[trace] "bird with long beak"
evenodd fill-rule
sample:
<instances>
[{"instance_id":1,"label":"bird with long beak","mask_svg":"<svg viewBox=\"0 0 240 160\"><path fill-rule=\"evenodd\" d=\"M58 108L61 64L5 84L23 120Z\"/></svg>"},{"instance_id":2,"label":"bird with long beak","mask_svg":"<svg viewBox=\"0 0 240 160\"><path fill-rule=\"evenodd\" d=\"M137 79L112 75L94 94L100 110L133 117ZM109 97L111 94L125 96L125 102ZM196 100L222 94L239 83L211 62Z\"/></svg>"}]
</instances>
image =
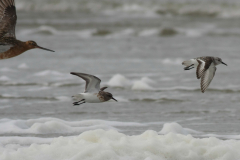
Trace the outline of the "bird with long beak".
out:
<instances>
[{"instance_id":1,"label":"bird with long beak","mask_svg":"<svg viewBox=\"0 0 240 160\"><path fill-rule=\"evenodd\" d=\"M30 40L25 42L16 39L15 32L15 28L17 19L15 3L14 0L0 0L0 59L6 59L14 57L19 55L28 50L32 49L37 48L53 52L55 51L49 49L38 46L36 42Z\"/></svg>"},{"instance_id":2,"label":"bird with long beak","mask_svg":"<svg viewBox=\"0 0 240 160\"><path fill-rule=\"evenodd\" d=\"M85 92L72 96L74 101L73 105L80 105L87 102L88 103L97 103L104 102L108 101L112 99L116 101L117 101L113 96L111 93L103 91L108 87L104 87L100 88L100 83L101 81L98 77L91 75L83 73L81 73L71 72L71 74L75 75L81 78L86 81L85 90Z\"/></svg>"}]
</instances>

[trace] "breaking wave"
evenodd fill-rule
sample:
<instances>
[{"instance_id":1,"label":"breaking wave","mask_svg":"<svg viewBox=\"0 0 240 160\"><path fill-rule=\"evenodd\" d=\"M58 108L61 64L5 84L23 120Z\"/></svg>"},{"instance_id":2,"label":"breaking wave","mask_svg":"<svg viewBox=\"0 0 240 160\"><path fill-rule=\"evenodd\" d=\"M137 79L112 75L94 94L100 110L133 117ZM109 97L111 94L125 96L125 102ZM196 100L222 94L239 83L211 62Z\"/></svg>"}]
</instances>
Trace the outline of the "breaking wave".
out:
<instances>
[{"instance_id":1,"label":"breaking wave","mask_svg":"<svg viewBox=\"0 0 240 160\"><path fill-rule=\"evenodd\" d=\"M236 1L229 2L205 1L194 1L190 0L186 1L174 1L168 2L163 0L159 1L154 0L144 1L135 0L131 1L129 0L123 1L111 0L113 1L105 0L93 0L89 1L81 0L71 0L67 1L63 0L57 0L53 1L43 0L42 1L34 0L30 1L26 0L20 0L16 2L17 10L22 11L43 11L41 12L50 11L68 12L71 11L75 12L96 13L101 13L111 15L117 14L118 15L127 15L131 14L136 15L154 16L158 15L165 16L163 15L180 16L187 16L200 17L204 16L211 17L221 17L225 18L234 17L240 17L240 4Z\"/></svg>"},{"instance_id":2,"label":"breaking wave","mask_svg":"<svg viewBox=\"0 0 240 160\"><path fill-rule=\"evenodd\" d=\"M73 36L83 38L105 37L106 38L116 38L137 37L168 37L181 35L182 36L191 37L212 36L218 36L223 37L236 36L240 37L240 30L239 28L235 28L227 29L217 28L214 26L203 26L199 28L148 28L140 30L137 28L128 28L128 25L123 28L117 30L105 29L100 29L94 28L75 30L68 31L66 30L60 30L50 26L43 25L37 28L20 30L18 34L25 35L29 35L33 34L40 35L46 35L67 36ZM28 66L24 64L23 64L18 67L20 69L24 69L28 68ZM9 70L3 68L1 72L7 71Z\"/></svg>"}]
</instances>

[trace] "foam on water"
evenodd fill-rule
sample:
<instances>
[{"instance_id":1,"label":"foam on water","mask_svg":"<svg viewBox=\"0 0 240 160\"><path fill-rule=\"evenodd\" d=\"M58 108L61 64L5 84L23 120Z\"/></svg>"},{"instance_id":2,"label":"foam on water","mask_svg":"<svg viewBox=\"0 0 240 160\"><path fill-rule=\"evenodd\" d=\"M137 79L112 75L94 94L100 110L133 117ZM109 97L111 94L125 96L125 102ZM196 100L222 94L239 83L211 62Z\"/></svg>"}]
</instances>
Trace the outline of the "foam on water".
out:
<instances>
[{"instance_id":1,"label":"foam on water","mask_svg":"<svg viewBox=\"0 0 240 160\"><path fill-rule=\"evenodd\" d=\"M124 76L120 74L117 74L113 76L107 83L107 85L113 87L130 88L133 90L154 90L154 88L149 85L151 84L155 84L155 82L149 78L147 77L143 77L139 80L130 80L128 79Z\"/></svg>"},{"instance_id":2,"label":"foam on water","mask_svg":"<svg viewBox=\"0 0 240 160\"><path fill-rule=\"evenodd\" d=\"M74 160L107 160L105 159L114 160L137 160L141 159L154 160L187 160L185 159L193 160L208 160L212 159L225 160L238 160L240 157L239 147L240 149L240 142L235 140L220 140L214 137L198 139L193 137L190 135L184 135L173 133L169 133L165 135L160 135L155 131L149 130L139 135L128 136L115 130L105 130L99 129L84 132L78 136L72 137L63 137L55 138L50 144L32 144L28 147L21 148L15 145L6 146L0 145L0 158L3 160L43 160L65 160L69 159Z\"/></svg>"},{"instance_id":3,"label":"foam on water","mask_svg":"<svg viewBox=\"0 0 240 160\"><path fill-rule=\"evenodd\" d=\"M3 135L9 134L6 136L0 137L0 159L3 160L43 160L65 160L69 159L94 160L103 160L107 159L114 160L123 160L127 159L134 160L144 159L155 160L176 160L174 159L182 160L191 159L198 160L208 160L212 159L225 160L238 160L240 157L239 149L240 145L240 140L221 140L212 136L224 137L217 135L209 135L187 128L183 128L179 123L169 123L163 124L163 128L160 132L148 130L138 135L129 135L121 133L115 127L127 126L130 127L145 127L150 124L161 125L161 122L140 123L132 122L125 122L94 120L72 121L66 121L55 118L41 118L37 119L21 120L0 119L0 134ZM45 138L29 136L29 134L35 134L33 133L49 135L53 133L75 133L70 137ZM239 136L228 135L224 138L239 138ZM21 134L25 136L8 136L12 134ZM196 135L199 137L208 137L206 138L194 138L191 134Z\"/></svg>"},{"instance_id":4,"label":"foam on water","mask_svg":"<svg viewBox=\"0 0 240 160\"><path fill-rule=\"evenodd\" d=\"M120 74L118 74L114 75L108 82L107 85L111 86L112 87L123 87L123 88L127 86L130 86L131 84L130 80L127 79L127 78Z\"/></svg>"},{"instance_id":5,"label":"foam on water","mask_svg":"<svg viewBox=\"0 0 240 160\"><path fill-rule=\"evenodd\" d=\"M54 118L40 118L38 119L21 120L1 119L0 122L0 128L3 128L0 130L0 134L39 134L60 133L62 134L67 133L80 133L87 130L98 129L98 128L107 129L111 129L115 128L112 126L144 126L144 124L137 123L131 122L117 122L113 121L95 120L73 121L65 121L60 119Z\"/></svg>"},{"instance_id":6,"label":"foam on water","mask_svg":"<svg viewBox=\"0 0 240 160\"><path fill-rule=\"evenodd\" d=\"M165 123L162 129L159 133L162 134L174 133L178 133L181 134L186 135L194 133L194 134L196 133L200 133L200 132L186 128L184 128L180 125L178 123L172 122L174 123Z\"/></svg>"}]
</instances>

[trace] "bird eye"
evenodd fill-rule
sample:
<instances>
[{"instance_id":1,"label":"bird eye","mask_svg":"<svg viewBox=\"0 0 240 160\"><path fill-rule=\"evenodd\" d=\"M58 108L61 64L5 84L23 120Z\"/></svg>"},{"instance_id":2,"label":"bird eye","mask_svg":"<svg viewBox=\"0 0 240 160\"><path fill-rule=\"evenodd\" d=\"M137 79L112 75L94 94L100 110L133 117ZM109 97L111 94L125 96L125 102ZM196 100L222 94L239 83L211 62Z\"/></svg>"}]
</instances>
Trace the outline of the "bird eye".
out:
<instances>
[{"instance_id":1,"label":"bird eye","mask_svg":"<svg viewBox=\"0 0 240 160\"><path fill-rule=\"evenodd\" d=\"M29 43L32 45L35 45L35 43L33 42Z\"/></svg>"}]
</instances>

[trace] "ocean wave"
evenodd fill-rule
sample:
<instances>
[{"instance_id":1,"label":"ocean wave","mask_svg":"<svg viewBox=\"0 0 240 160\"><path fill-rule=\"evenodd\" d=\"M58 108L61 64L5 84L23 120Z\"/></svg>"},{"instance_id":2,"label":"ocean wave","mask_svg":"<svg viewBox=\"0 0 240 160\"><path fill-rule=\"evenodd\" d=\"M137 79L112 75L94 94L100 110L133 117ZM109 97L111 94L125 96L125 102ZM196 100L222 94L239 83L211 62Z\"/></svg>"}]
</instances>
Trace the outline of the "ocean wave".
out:
<instances>
[{"instance_id":1,"label":"ocean wave","mask_svg":"<svg viewBox=\"0 0 240 160\"><path fill-rule=\"evenodd\" d=\"M47 76L56 80L66 80L73 79L73 78L70 74L62 73L58 71L52 70L43 70L45 71L41 71L33 74L33 76L38 77L43 77Z\"/></svg>"},{"instance_id":2,"label":"ocean wave","mask_svg":"<svg viewBox=\"0 0 240 160\"><path fill-rule=\"evenodd\" d=\"M49 35L69 36L76 36L84 38L88 38L94 36L102 36L107 35L106 31L94 29L76 30L67 31L59 30L55 28L50 26L43 25L37 28L31 29L26 29L19 31L19 34L24 35L36 34Z\"/></svg>"},{"instance_id":3,"label":"ocean wave","mask_svg":"<svg viewBox=\"0 0 240 160\"><path fill-rule=\"evenodd\" d=\"M50 100L54 101L59 100L55 97L37 97L23 96L14 95L6 94L2 94L1 96L0 94L0 99L19 99L34 100ZM40 91L41 89L42 88L39 89ZM37 92L38 90L38 89L36 90ZM29 91L31 91L30 89Z\"/></svg>"},{"instance_id":4,"label":"ocean wave","mask_svg":"<svg viewBox=\"0 0 240 160\"><path fill-rule=\"evenodd\" d=\"M108 39L111 38L117 39L115 38L137 37L165 37L181 35L182 36L192 37L211 36L240 36L240 29L238 28L225 29L221 28L216 28L216 26L212 25L208 25L195 28L171 28L167 27L157 28L149 28L140 30L137 28L129 28L126 26L128 28L123 28L116 30L107 29L89 28L90 29L73 30L69 31L65 30L59 30L51 26L42 25L41 27L30 29L24 29L19 31L19 34L23 35L30 34L48 35L65 36L73 36L83 38L84 38L104 37ZM25 64L21 64L21 67L19 64L18 68L22 69L26 69L29 67ZM9 71L15 71L13 70L5 68L0 70L0 71L4 72Z\"/></svg>"},{"instance_id":5,"label":"ocean wave","mask_svg":"<svg viewBox=\"0 0 240 160\"><path fill-rule=\"evenodd\" d=\"M41 118L37 119L21 120L1 119L0 124L1 128L4 128L0 131L0 135L4 135L31 134L52 134L52 133L64 135L63 134L67 135L69 134L73 135L74 134L79 134L83 132L89 130L100 129L117 129L114 127L119 127L123 126L128 127L146 126L146 124L137 123L133 122L120 122L114 121L94 120L72 121L67 121L55 118ZM58 97L62 99L64 97Z\"/></svg>"},{"instance_id":6,"label":"ocean wave","mask_svg":"<svg viewBox=\"0 0 240 160\"><path fill-rule=\"evenodd\" d=\"M107 83L107 85L111 87L128 88L132 90L146 91L147 90L154 90L154 88L150 85L152 84L156 83L155 82L147 77L143 77L139 80L130 80L124 76L120 74L117 74L113 76Z\"/></svg>"},{"instance_id":7,"label":"ocean wave","mask_svg":"<svg viewBox=\"0 0 240 160\"><path fill-rule=\"evenodd\" d=\"M91 13L101 13L111 15L130 15L153 16L159 15L163 16L167 15L176 16L209 17L220 17L224 18L235 17L240 17L240 4L235 1L235 2L199 1L180 1L171 1L171 2L151 0L144 2L136 0L132 1L128 0L124 1L120 1L114 0L113 1L97 0L88 1L82 0L70 0L66 2L65 0L60 0L50 1L44 0L40 1L34 0L30 1L26 0L19 0L16 5L18 11L39 11L44 12L48 11L69 12L69 11Z\"/></svg>"},{"instance_id":8,"label":"ocean wave","mask_svg":"<svg viewBox=\"0 0 240 160\"><path fill-rule=\"evenodd\" d=\"M149 98L144 98L142 99L130 99L130 101L136 101L147 102L151 102L166 103L177 103L182 102L185 100L178 99L164 98L155 98L157 99Z\"/></svg>"},{"instance_id":9,"label":"ocean wave","mask_svg":"<svg viewBox=\"0 0 240 160\"><path fill-rule=\"evenodd\" d=\"M5 145L0 145L0 159L23 160L31 160L33 156L35 160L41 160L44 158L45 160L62 159L62 160L71 159L106 160L104 159L119 160L127 159L136 160L140 159L151 160L160 160L158 159L168 160L179 159L177 160L196 159L207 160L211 159L226 160L238 160L240 156L239 150L240 144L238 140L221 140L215 137L199 138L195 138L190 134L195 133L199 134L199 132L186 128L184 128L180 125L176 123L168 123L163 126L162 131L158 132L152 130L148 130L138 135L132 135L130 136L119 132L115 129L109 129L105 130L101 129L91 130L85 131L78 136L66 137L60 137L52 139L47 139L42 141L38 138L27 138L25 143L22 138L17 137L15 142L8 138L9 142L3 141ZM69 124L62 124L51 122L46 122L42 121L43 123L37 124L35 123L32 128L39 127L40 125L47 126L47 131L55 131L56 127L60 132L66 132L72 128L65 127ZM32 123L25 123L23 124L19 123L20 128L23 128L27 130ZM21 147L25 144L29 144L30 141L39 143L37 144L32 144L29 146ZM36 131L46 131L43 128ZM16 142L20 143L23 145L19 146ZM76 123L74 128L78 128ZM57 127L62 127L63 129Z\"/></svg>"}]
</instances>

